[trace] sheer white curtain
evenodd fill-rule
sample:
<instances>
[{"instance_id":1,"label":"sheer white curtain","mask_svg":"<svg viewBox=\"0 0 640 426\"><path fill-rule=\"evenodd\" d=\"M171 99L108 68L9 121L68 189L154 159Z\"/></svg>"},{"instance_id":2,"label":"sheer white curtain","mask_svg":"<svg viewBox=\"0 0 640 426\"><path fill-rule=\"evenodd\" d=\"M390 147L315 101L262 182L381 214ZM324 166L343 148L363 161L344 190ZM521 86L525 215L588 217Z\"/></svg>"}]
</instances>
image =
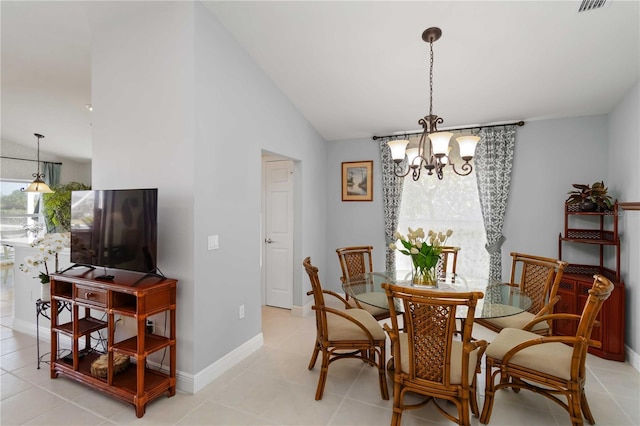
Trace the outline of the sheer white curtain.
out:
<instances>
[{"instance_id":1,"label":"sheer white curtain","mask_svg":"<svg viewBox=\"0 0 640 426\"><path fill-rule=\"evenodd\" d=\"M488 277L489 271L489 255L485 249L486 237L478 193L475 169L469 176L458 176L453 171L450 164L444 170L443 180L438 180L435 175L428 176L425 169L416 183L410 176L405 177L398 227L399 232L406 235L408 226L414 229L421 227L427 232L431 229L437 232L452 229L453 233L446 244L461 247L458 257L457 273L469 276ZM396 251L396 270L409 270L411 266L409 257ZM463 163L459 156L458 144L454 141L449 156L457 165ZM454 132L452 139L468 133ZM416 143L419 135L411 138L411 143Z\"/></svg>"}]
</instances>

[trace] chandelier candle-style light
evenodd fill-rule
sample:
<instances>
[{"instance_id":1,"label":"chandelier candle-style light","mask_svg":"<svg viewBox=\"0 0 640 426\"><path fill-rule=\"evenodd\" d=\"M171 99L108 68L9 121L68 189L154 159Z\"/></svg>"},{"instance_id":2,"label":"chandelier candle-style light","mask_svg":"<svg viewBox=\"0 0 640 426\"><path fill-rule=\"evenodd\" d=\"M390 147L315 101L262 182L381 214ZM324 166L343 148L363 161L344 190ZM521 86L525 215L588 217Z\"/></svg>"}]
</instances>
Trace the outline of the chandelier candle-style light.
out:
<instances>
[{"instance_id":1,"label":"chandelier candle-style light","mask_svg":"<svg viewBox=\"0 0 640 426\"><path fill-rule=\"evenodd\" d=\"M31 175L36 179L25 189L22 190L25 192L50 193L54 192L43 180L44 174L40 174L40 162L39 157L40 147L40 139L45 137L42 135L34 132L34 136L36 136L38 141L37 150L37 173Z\"/></svg>"},{"instance_id":2,"label":"chandelier candle-style light","mask_svg":"<svg viewBox=\"0 0 640 426\"><path fill-rule=\"evenodd\" d=\"M433 114L433 43L441 37L442 33L441 28L432 27L425 30L422 35L422 39L430 45L429 99L429 114L418 121L424 130L419 139L418 146L407 149L408 139L397 139L386 142L391 150L391 154L396 166L394 172L397 177L406 177L412 170L412 177L415 182L419 179L422 168L426 169L429 176L435 173L439 180L443 179L443 169L449 162L448 156L449 142L454 133L443 131L439 132L436 125L444 123L444 119ZM459 172L454 164L450 163L456 175L465 176L470 174L473 168L470 162L474 155L476 145L480 138L476 136L461 136L456 139L460 148L460 156L464 162ZM400 165L406 156L408 166L404 168Z\"/></svg>"}]
</instances>

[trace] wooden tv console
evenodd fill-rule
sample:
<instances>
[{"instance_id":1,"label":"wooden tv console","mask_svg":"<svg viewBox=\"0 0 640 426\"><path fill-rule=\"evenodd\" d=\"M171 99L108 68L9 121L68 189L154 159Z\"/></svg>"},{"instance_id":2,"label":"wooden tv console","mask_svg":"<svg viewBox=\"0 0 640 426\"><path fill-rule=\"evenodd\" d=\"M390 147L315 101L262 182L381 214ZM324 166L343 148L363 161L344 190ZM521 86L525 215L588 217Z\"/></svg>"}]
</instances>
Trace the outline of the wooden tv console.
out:
<instances>
[{"instance_id":1,"label":"wooden tv console","mask_svg":"<svg viewBox=\"0 0 640 426\"><path fill-rule=\"evenodd\" d=\"M113 276L113 280L101 280L102 270L81 268L51 275L51 349L52 359L50 373L52 380L61 374L134 405L137 417L143 417L147 403L165 394L171 397L176 393L176 290L177 280L112 269L107 272ZM104 354L91 348L92 334L105 329L107 334L107 372L104 378L93 376L91 370L92 362ZM145 328L148 316L168 312L170 324L165 336L148 333ZM135 336L117 341L115 331L117 316L130 317L135 321L137 332ZM161 350L168 350L168 369L152 368L147 363L148 355ZM114 353L130 356L130 364L124 371L115 373ZM71 304L71 322L59 323L57 304ZM59 339L66 335L71 342L71 353L66 356L61 356ZM84 337L84 346L80 347Z\"/></svg>"}]
</instances>

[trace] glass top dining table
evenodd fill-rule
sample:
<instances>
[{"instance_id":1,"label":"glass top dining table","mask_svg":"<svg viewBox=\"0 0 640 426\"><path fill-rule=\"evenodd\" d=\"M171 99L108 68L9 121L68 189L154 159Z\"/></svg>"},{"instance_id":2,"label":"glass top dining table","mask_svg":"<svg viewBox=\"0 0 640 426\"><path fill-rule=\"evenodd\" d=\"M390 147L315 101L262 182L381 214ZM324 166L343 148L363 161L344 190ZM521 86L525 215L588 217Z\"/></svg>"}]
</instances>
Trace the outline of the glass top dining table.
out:
<instances>
[{"instance_id":1,"label":"glass top dining table","mask_svg":"<svg viewBox=\"0 0 640 426\"><path fill-rule=\"evenodd\" d=\"M475 312L475 318L496 318L514 315L525 311L531 307L532 302L530 298L520 291L518 287L489 278L476 277L457 274L448 274L444 277L440 277L436 286L414 285L411 280L411 272L385 272L376 272L354 275L345 280L342 285L345 294L361 303L388 310L388 299L382 286L385 282L397 285L419 288L432 291L455 292L481 291L485 298L478 300ZM466 318L466 307L459 307L455 317Z\"/></svg>"}]
</instances>

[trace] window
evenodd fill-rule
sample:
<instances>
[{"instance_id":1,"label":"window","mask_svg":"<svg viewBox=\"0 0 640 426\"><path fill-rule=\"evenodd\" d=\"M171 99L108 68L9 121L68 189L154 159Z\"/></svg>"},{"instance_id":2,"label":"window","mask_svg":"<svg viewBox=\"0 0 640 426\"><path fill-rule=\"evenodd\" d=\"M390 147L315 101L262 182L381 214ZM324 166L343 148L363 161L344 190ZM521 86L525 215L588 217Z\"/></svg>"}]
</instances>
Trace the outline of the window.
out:
<instances>
[{"instance_id":1,"label":"window","mask_svg":"<svg viewBox=\"0 0 640 426\"><path fill-rule=\"evenodd\" d=\"M468 176L459 176L453 172L450 164L443 169L444 175L443 180L439 180L435 175L428 176L423 168L419 181L413 181L410 175L405 178L399 220L399 232L406 235L408 226L414 229L422 227L426 233L430 230L443 232L450 228L454 232L445 244L461 247L458 257L457 273L469 276L489 276L489 255L485 248L486 238L478 194L475 170ZM411 270L410 258L396 251L396 270ZM457 143L453 143L449 156L458 166L463 163L459 156ZM410 141L417 145L417 138ZM461 135L456 133L452 139Z\"/></svg>"},{"instance_id":2,"label":"window","mask_svg":"<svg viewBox=\"0 0 640 426\"><path fill-rule=\"evenodd\" d=\"M0 183L0 230L2 238L16 238L27 237L29 230L33 231L33 235L37 234L43 228L44 220L40 212L40 208L41 194L22 192L21 189L29 185L31 181L11 180L2 179Z\"/></svg>"}]
</instances>

